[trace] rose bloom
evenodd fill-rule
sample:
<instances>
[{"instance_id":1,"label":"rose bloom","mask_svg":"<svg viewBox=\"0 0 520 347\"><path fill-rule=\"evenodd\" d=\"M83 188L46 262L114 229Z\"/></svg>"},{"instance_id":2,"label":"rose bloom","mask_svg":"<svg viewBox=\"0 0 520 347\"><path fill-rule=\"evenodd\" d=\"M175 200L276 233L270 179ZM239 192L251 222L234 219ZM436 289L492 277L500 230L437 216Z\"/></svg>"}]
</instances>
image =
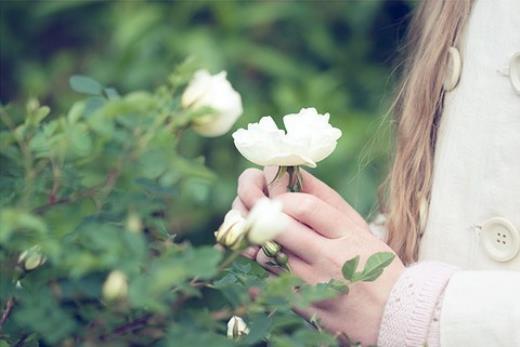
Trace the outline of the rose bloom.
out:
<instances>
[{"instance_id":1,"label":"rose bloom","mask_svg":"<svg viewBox=\"0 0 520 347\"><path fill-rule=\"evenodd\" d=\"M329 114L320 115L315 108L302 108L298 114L289 114L283 117L283 120L287 133L277 127L273 119L269 116L261 118L259 122L249 124L247 129L239 129L233 135L235 145L241 154L250 161L261 166L294 166L305 165L311 167L316 167L316 163L328 157L336 147L337 141L342 135L340 130L331 126L329 122Z\"/></svg>"},{"instance_id":2,"label":"rose bloom","mask_svg":"<svg viewBox=\"0 0 520 347\"><path fill-rule=\"evenodd\" d=\"M228 132L243 112L241 97L239 93L235 90L227 79L225 70L213 76L207 70L198 70L183 93L181 101L184 108L188 108L195 110L205 107L211 108L213 112L207 115L194 119L192 128L201 135L209 137L214 137L222 135Z\"/></svg>"}]
</instances>

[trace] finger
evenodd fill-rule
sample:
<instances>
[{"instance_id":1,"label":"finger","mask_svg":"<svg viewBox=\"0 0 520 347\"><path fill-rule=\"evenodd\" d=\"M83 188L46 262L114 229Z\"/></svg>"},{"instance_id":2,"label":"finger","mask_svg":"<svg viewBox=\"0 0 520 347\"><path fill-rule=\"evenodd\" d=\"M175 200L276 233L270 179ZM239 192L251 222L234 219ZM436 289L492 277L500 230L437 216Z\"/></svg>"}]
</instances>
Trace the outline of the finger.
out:
<instances>
[{"instance_id":1,"label":"finger","mask_svg":"<svg viewBox=\"0 0 520 347\"><path fill-rule=\"evenodd\" d=\"M313 230L325 237L331 239L339 238L345 236L351 228L360 228L348 216L335 209L320 199L312 195L305 193L286 193L277 197L277 200L282 201L284 212L297 221L308 226Z\"/></svg>"},{"instance_id":2,"label":"finger","mask_svg":"<svg viewBox=\"0 0 520 347\"><path fill-rule=\"evenodd\" d=\"M238 196L234 199L234 200L232 204L232 209L239 211L242 216L242 217L246 217L249 211L245 206Z\"/></svg>"},{"instance_id":3,"label":"finger","mask_svg":"<svg viewBox=\"0 0 520 347\"><path fill-rule=\"evenodd\" d=\"M302 169L300 169L302 176L303 183L301 192L310 194L315 196L342 212L348 212L355 211L337 192L325 183L306 171Z\"/></svg>"},{"instance_id":4,"label":"finger","mask_svg":"<svg viewBox=\"0 0 520 347\"><path fill-rule=\"evenodd\" d=\"M316 321L322 314L322 310L314 306L304 307L293 307L292 310L296 313L301 316L306 320L310 322L312 321Z\"/></svg>"},{"instance_id":5,"label":"finger","mask_svg":"<svg viewBox=\"0 0 520 347\"><path fill-rule=\"evenodd\" d=\"M242 252L242 255L247 258L253 260L255 260L260 249L260 247L256 246L253 246L249 247Z\"/></svg>"},{"instance_id":6,"label":"finger","mask_svg":"<svg viewBox=\"0 0 520 347\"><path fill-rule=\"evenodd\" d=\"M365 223L363 219L352 206L345 201L336 191L320 180L311 174L300 168L303 183L301 192L313 195L327 203L342 212L350 216L352 220L360 225ZM268 185L268 189L270 197L274 197L287 192L288 179L288 173L278 180ZM277 171L277 167L264 167L264 173L267 182L271 182L274 178Z\"/></svg>"},{"instance_id":7,"label":"finger","mask_svg":"<svg viewBox=\"0 0 520 347\"><path fill-rule=\"evenodd\" d=\"M301 191L315 196L328 203L338 209L343 211L351 208L337 192L326 184L303 169L299 169L303 179L302 191ZM287 187L289 179L288 174L285 174L284 176L269 185L269 193L279 195L287 192ZM264 172L265 178L268 183L272 182L277 172L278 167L265 167Z\"/></svg>"},{"instance_id":8,"label":"finger","mask_svg":"<svg viewBox=\"0 0 520 347\"><path fill-rule=\"evenodd\" d=\"M259 199L266 196L266 185L265 178L261 170L251 168L244 171L240 176L238 180L238 186L237 190L238 196L242 202L246 209L250 210L255 204Z\"/></svg>"},{"instance_id":9,"label":"finger","mask_svg":"<svg viewBox=\"0 0 520 347\"><path fill-rule=\"evenodd\" d=\"M264 170L265 181L267 182L267 188L269 197L273 198L277 196L287 192L288 190L289 179L289 175L285 174L281 177L275 180L274 179L279 169L279 166L271 166L269 167L265 167Z\"/></svg>"},{"instance_id":10,"label":"finger","mask_svg":"<svg viewBox=\"0 0 520 347\"><path fill-rule=\"evenodd\" d=\"M305 225L288 216L287 219L287 227L279 234L275 237L275 241L279 243L282 247L310 264L315 262L316 259L319 258L322 253L323 238Z\"/></svg>"}]
</instances>

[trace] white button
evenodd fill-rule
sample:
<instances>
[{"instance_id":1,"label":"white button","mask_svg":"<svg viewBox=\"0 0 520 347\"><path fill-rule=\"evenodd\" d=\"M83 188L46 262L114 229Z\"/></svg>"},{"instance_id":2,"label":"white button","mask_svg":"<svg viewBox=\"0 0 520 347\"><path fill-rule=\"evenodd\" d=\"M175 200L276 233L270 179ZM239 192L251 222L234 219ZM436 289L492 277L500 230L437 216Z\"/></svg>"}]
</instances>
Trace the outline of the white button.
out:
<instances>
[{"instance_id":1,"label":"white button","mask_svg":"<svg viewBox=\"0 0 520 347\"><path fill-rule=\"evenodd\" d=\"M446 74L445 79L443 84L445 91L450 91L454 89L457 85L459 81L461 73L462 63L461 57L458 49L454 47L450 47L448 50L448 58Z\"/></svg>"},{"instance_id":2,"label":"white button","mask_svg":"<svg viewBox=\"0 0 520 347\"><path fill-rule=\"evenodd\" d=\"M511 57L509 71L509 75L512 86L516 93L520 95L520 52L517 52Z\"/></svg>"},{"instance_id":3,"label":"white button","mask_svg":"<svg viewBox=\"0 0 520 347\"><path fill-rule=\"evenodd\" d=\"M481 246L489 257L494 260L501 262L505 262L511 260L517 255L520 249L520 234L513 224L506 219L501 217L494 217L482 224L480 235Z\"/></svg>"}]
</instances>

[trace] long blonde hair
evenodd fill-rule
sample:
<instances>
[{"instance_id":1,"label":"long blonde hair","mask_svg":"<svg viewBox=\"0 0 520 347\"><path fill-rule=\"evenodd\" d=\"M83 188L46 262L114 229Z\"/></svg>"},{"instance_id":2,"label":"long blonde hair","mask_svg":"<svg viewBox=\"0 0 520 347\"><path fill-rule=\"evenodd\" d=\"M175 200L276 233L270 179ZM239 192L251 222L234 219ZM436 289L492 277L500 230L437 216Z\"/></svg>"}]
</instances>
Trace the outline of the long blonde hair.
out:
<instances>
[{"instance_id":1,"label":"long blonde hair","mask_svg":"<svg viewBox=\"0 0 520 347\"><path fill-rule=\"evenodd\" d=\"M422 231L420 220L422 201L429 202L432 180L433 162L437 131L442 111L444 94L443 83L447 71L448 47L457 45L470 11L473 0L424 0L419 5L411 22L407 40L408 43L402 81L393 108L395 119L395 155L392 168L384 184L385 192L382 206L387 218L387 242L406 264L417 260L419 243Z\"/></svg>"}]
</instances>

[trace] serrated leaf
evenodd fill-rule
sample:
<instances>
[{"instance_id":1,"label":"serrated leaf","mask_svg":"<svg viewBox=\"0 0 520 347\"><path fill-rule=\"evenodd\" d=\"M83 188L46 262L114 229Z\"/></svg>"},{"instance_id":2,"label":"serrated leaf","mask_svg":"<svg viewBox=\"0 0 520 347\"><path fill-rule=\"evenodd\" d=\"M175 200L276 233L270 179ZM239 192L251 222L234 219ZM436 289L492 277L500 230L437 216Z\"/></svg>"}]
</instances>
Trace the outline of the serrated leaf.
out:
<instances>
[{"instance_id":1,"label":"serrated leaf","mask_svg":"<svg viewBox=\"0 0 520 347\"><path fill-rule=\"evenodd\" d=\"M393 260L395 258L395 254L390 252L380 252L374 254L369 257L362 272L359 275L358 280L365 281L373 281L379 277L382 273L385 267L387 267Z\"/></svg>"},{"instance_id":2,"label":"serrated leaf","mask_svg":"<svg viewBox=\"0 0 520 347\"><path fill-rule=\"evenodd\" d=\"M359 255L345 262L342 268L342 273L344 278L351 281L356 270L359 263L360 257Z\"/></svg>"},{"instance_id":3,"label":"serrated leaf","mask_svg":"<svg viewBox=\"0 0 520 347\"><path fill-rule=\"evenodd\" d=\"M101 95L102 91L103 91L103 87L100 83L93 79L89 77L81 75L75 75L70 78L69 82L71 89L77 92L85 94L94 95Z\"/></svg>"}]
</instances>

